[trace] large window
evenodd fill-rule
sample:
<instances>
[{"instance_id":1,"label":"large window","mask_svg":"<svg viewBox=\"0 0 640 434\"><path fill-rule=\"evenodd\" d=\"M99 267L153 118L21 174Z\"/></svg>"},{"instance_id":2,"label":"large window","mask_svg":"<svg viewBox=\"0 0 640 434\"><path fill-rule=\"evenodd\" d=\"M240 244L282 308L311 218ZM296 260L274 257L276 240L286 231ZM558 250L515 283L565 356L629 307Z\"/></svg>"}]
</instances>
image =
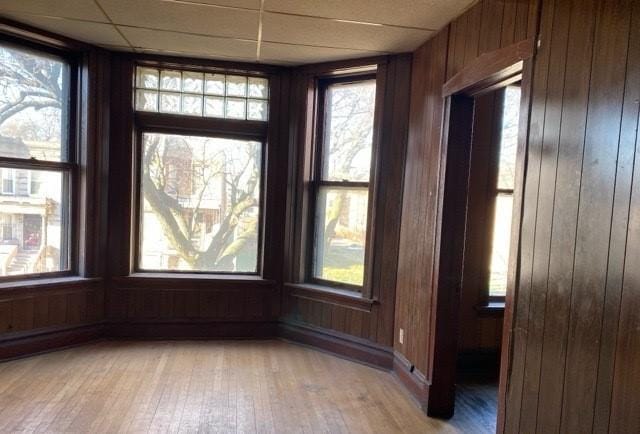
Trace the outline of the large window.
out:
<instances>
[{"instance_id":1,"label":"large window","mask_svg":"<svg viewBox=\"0 0 640 434\"><path fill-rule=\"evenodd\" d=\"M265 141L268 100L268 79L202 71L183 71L139 66L136 70L136 127L138 131L139 164L138 171L138 222L135 270L145 272L174 272L222 274L258 274L260 270L262 223L262 189L263 145ZM209 112L214 101L221 102L221 111ZM254 113L254 103L261 107Z\"/></svg>"},{"instance_id":2,"label":"large window","mask_svg":"<svg viewBox=\"0 0 640 434\"><path fill-rule=\"evenodd\" d=\"M315 209L313 220L313 250L310 254L310 281L351 289L360 290L364 284L368 231L371 174L376 86L375 77L364 79L339 79L320 83L319 128L314 158L315 172L311 185L312 199Z\"/></svg>"},{"instance_id":3,"label":"large window","mask_svg":"<svg viewBox=\"0 0 640 434\"><path fill-rule=\"evenodd\" d=\"M45 273L62 272L70 269L70 210L72 177L76 169L73 150L70 144L70 92L71 68L65 60L48 54L3 44L0 47L0 176L2 183L0 190L0 276L18 276Z\"/></svg>"},{"instance_id":4,"label":"large window","mask_svg":"<svg viewBox=\"0 0 640 434\"><path fill-rule=\"evenodd\" d=\"M520 102L520 87L515 85L505 88L501 128L500 135L497 184L490 191L490 200L493 200L494 206L491 247L491 258L489 274L489 298L503 298L506 293L512 217L513 195L515 180L515 172Z\"/></svg>"},{"instance_id":5,"label":"large window","mask_svg":"<svg viewBox=\"0 0 640 434\"><path fill-rule=\"evenodd\" d=\"M154 133L144 133L142 137L143 149L141 177L140 244L139 269L144 270L159 270L232 273L256 273L258 269L261 165L261 143L253 141Z\"/></svg>"}]
</instances>

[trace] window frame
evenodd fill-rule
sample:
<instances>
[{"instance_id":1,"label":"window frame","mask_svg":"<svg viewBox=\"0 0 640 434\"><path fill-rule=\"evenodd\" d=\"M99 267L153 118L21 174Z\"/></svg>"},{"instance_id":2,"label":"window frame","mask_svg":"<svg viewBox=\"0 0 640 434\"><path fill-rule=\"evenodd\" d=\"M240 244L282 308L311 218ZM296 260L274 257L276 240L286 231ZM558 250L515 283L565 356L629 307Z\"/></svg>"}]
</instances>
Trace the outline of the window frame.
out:
<instances>
[{"instance_id":1,"label":"window frame","mask_svg":"<svg viewBox=\"0 0 640 434\"><path fill-rule=\"evenodd\" d=\"M314 118L315 129L310 151L311 169L311 175L308 181L308 220L306 229L308 242L304 249L304 282L326 288L343 290L364 296L371 296L371 261L373 257L375 195L377 160L379 141L381 96L378 70L368 72L326 77L321 77L316 80L316 100ZM367 189L367 223L365 239L364 273L362 286L329 280L316 277L314 271L317 213L318 199L322 187L341 188ZM325 138L327 105L327 92L332 85L358 83L368 81L374 81L376 85L375 93L371 151L370 174L368 182L349 181L329 181L323 179L323 159L326 148Z\"/></svg>"},{"instance_id":2,"label":"window frame","mask_svg":"<svg viewBox=\"0 0 640 434\"><path fill-rule=\"evenodd\" d=\"M167 66L155 63L151 64L141 61L132 63L132 76L131 87L133 100L131 106L133 118L133 148L132 175L133 187L131 193L132 217L131 221L130 274L223 279L227 278L256 277L262 276L264 271L264 259L267 211L266 207L267 183L268 134L269 118L265 121L197 116L185 114L139 111L135 107L135 82L137 75L137 67L148 67L207 73L217 73L265 78L269 81L269 107L271 107L272 83L269 74L244 73L236 70L230 71L204 67L198 68L175 65ZM141 229L142 189L141 180L143 145L142 138L144 133L154 133L254 141L261 143L258 224L257 257L256 272L209 271L203 270L153 270L140 267L141 251Z\"/></svg>"},{"instance_id":3,"label":"window frame","mask_svg":"<svg viewBox=\"0 0 640 434\"><path fill-rule=\"evenodd\" d=\"M5 195L15 195L15 191L16 175L15 169L7 167L0 167L0 175L1 173L0 179L1 183L0 190L0 194ZM11 190L5 190L5 183L8 178L11 182ZM9 173L11 174L10 178L5 177L5 171L10 171Z\"/></svg>"},{"instance_id":4,"label":"window frame","mask_svg":"<svg viewBox=\"0 0 640 434\"><path fill-rule=\"evenodd\" d=\"M0 276L0 284L25 281L78 276L79 270L78 254L80 247L80 211L78 205L80 201L80 146L82 142L80 135L81 114L79 109L83 92L81 88L80 69L82 63L82 53L79 51L63 49L0 33L0 45L65 63L68 69L68 95L66 95L67 110L62 112L61 143L61 161L54 161L8 157L0 156L0 166L14 170L14 196L16 189L16 170L42 170L61 173L61 242L66 244L66 249L61 249L61 264L65 264L64 269L57 271L30 273L6 276Z\"/></svg>"},{"instance_id":5,"label":"window frame","mask_svg":"<svg viewBox=\"0 0 640 434\"><path fill-rule=\"evenodd\" d=\"M507 195L511 197L513 206L515 185L511 188L499 188L500 157L502 146L501 134L506 98L506 91L507 87L512 86L518 87L522 90L521 85L521 81L517 81L497 90L499 97L494 109L494 128L496 128L496 133L493 138L490 152L491 156L489 168L489 177L491 184L487 186L486 194L487 204L486 208L490 223L487 225L485 237L485 251L487 268L486 273L483 277L483 291L481 305L504 304L506 299L506 295L492 295L490 289L491 267L491 259L493 247L493 238L495 230L494 220L497 206L498 197L501 195ZM519 104L517 109L521 110L521 105ZM514 163L517 159L517 154L514 158ZM511 243L510 235L509 239Z\"/></svg>"}]
</instances>

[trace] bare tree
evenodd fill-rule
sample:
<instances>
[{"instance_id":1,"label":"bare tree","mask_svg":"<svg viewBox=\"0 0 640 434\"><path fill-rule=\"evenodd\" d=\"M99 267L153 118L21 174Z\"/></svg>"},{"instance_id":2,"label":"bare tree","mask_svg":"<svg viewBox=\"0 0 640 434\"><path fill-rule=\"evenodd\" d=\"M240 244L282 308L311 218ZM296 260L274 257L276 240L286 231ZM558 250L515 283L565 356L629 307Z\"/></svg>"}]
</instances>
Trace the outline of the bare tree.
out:
<instances>
[{"instance_id":1,"label":"bare tree","mask_svg":"<svg viewBox=\"0 0 640 434\"><path fill-rule=\"evenodd\" d=\"M345 179L363 181L369 181L371 143L373 131L373 111L375 96L375 86L351 86L347 85L332 93L330 106L332 111L328 114L327 125L328 136L324 140L328 140L330 161L325 157L325 170L330 172L337 180ZM343 211L347 198L346 192L340 191L328 210L325 224L323 244L326 250L329 246L331 239L335 237L336 226ZM358 157L367 164L354 164ZM362 152L369 152L365 157Z\"/></svg>"},{"instance_id":2,"label":"bare tree","mask_svg":"<svg viewBox=\"0 0 640 434\"><path fill-rule=\"evenodd\" d=\"M257 143L249 142L242 146L244 153L241 158L235 158L227 147L212 153L207 151L205 146L193 146L191 138L153 134L147 136L143 163L142 180L144 188L144 196L159 222L168 241L180 257L193 269L217 271L228 271L233 269L233 260L246 248L257 241L257 218L247 223L245 213L257 204L256 193L259 182L259 147ZM206 247L193 242L193 238L201 229L197 221L204 199L216 182L220 182L222 207L219 227ZM179 160L186 166L177 168ZM245 227L240 227L244 217ZM185 207L184 202L190 202Z\"/></svg>"},{"instance_id":3,"label":"bare tree","mask_svg":"<svg viewBox=\"0 0 640 434\"><path fill-rule=\"evenodd\" d=\"M14 50L2 49L0 53L0 126L14 116L30 108L37 110L51 107L56 108L61 108L65 86L63 70L65 66L62 62L54 61L45 58L33 56L28 53Z\"/></svg>"}]
</instances>

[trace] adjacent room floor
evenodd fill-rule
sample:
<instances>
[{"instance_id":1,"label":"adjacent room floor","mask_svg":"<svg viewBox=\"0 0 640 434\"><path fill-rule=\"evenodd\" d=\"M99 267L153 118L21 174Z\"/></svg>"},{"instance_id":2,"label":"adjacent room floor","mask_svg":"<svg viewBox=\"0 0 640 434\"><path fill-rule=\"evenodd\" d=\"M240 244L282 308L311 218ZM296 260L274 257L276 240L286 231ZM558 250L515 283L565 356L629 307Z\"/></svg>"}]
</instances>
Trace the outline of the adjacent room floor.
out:
<instances>
[{"instance_id":1,"label":"adjacent room floor","mask_svg":"<svg viewBox=\"0 0 640 434\"><path fill-rule=\"evenodd\" d=\"M439 432L490 432L492 427L481 414L474 414L473 400L449 422L426 417L391 374L314 350L281 341L190 341L144 342L105 341L80 347L0 364L0 432L180 432L339 433L343 432L416 433Z\"/></svg>"}]
</instances>

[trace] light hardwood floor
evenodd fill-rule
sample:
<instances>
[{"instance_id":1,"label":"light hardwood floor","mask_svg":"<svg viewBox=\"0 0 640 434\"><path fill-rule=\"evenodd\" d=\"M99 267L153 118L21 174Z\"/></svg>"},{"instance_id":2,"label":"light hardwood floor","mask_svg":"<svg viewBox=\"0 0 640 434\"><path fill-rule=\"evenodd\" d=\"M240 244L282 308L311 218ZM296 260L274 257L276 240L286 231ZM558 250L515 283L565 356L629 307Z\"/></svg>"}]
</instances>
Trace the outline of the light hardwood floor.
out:
<instances>
[{"instance_id":1,"label":"light hardwood floor","mask_svg":"<svg viewBox=\"0 0 640 434\"><path fill-rule=\"evenodd\" d=\"M308 433L375 432L379 433L482 432L487 428L462 418L443 421L426 417L391 374L297 345L279 341L192 341L136 342L107 341L9 362L0 363L0 431L101 433L106 432L208 432Z\"/></svg>"}]
</instances>

